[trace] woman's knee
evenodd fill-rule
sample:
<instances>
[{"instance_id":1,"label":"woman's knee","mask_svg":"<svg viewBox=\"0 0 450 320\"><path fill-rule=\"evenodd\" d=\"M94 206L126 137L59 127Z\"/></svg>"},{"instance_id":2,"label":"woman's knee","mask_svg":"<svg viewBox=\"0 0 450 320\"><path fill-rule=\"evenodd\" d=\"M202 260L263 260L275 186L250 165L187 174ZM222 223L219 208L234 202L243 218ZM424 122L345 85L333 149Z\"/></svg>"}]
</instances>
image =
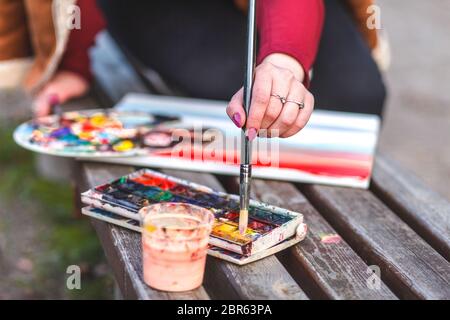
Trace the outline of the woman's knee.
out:
<instances>
[{"instance_id":1,"label":"woman's knee","mask_svg":"<svg viewBox=\"0 0 450 320\"><path fill-rule=\"evenodd\" d=\"M316 99L316 104L318 108L339 111L361 113L382 115L387 93L386 87L381 76L378 72L370 72L361 72L357 75L346 74L342 74L338 76L332 77L333 81L320 81L318 85L313 85L312 91Z\"/></svg>"},{"instance_id":2,"label":"woman's knee","mask_svg":"<svg viewBox=\"0 0 450 320\"><path fill-rule=\"evenodd\" d=\"M365 81L358 82L358 80L356 84L349 84L349 85L346 91L350 100L350 104L356 112L372 114L382 115L387 95L387 90L384 82L381 76L377 75L367 75L367 77L372 78Z\"/></svg>"}]
</instances>

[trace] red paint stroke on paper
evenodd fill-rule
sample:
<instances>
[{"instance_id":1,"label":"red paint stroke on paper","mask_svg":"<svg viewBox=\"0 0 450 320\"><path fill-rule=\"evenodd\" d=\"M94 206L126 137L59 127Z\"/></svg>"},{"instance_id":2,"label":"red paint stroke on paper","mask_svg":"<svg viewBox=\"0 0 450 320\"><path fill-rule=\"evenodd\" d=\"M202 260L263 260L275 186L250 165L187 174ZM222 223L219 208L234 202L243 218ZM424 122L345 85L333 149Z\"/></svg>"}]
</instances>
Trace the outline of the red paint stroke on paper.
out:
<instances>
[{"instance_id":1,"label":"red paint stroke on paper","mask_svg":"<svg viewBox=\"0 0 450 320\"><path fill-rule=\"evenodd\" d=\"M284 151L279 154L279 160L276 166L282 169L291 169L300 171L319 176L325 176L341 178L344 177L350 177L362 180L369 179L371 172L372 156L358 154L348 153L308 151L298 151L294 152ZM188 160L198 160L212 162L239 164L239 155L237 150L227 150L224 152L215 151L214 155L204 151L200 148L193 148L189 150L184 150L179 153L172 153L170 149L154 153L159 156L174 157L182 158ZM254 167L270 167L274 164L264 164L256 159Z\"/></svg>"}]
</instances>

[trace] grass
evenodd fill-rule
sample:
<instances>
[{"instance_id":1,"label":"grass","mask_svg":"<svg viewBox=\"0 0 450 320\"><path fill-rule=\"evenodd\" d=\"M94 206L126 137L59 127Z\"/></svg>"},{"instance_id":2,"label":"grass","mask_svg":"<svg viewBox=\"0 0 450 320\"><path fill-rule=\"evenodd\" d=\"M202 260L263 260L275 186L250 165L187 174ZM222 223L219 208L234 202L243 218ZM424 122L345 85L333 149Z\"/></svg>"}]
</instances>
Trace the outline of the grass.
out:
<instances>
[{"instance_id":1,"label":"grass","mask_svg":"<svg viewBox=\"0 0 450 320\"><path fill-rule=\"evenodd\" d=\"M40 227L36 229L40 250L38 256L33 258L33 275L26 281L20 279L16 281L18 287L27 288L32 292L32 296L39 298L86 299L95 298L100 299L112 297L113 280L109 272L105 272L105 261L102 249L96 236L87 219L76 218L72 215L74 199L71 185L49 181L39 176L34 167L34 154L19 147L12 141L12 134L15 124L0 124L0 202L5 210L16 210L19 203L21 211L30 212L39 219L38 223ZM67 290L66 285L66 268L70 265L77 265L81 267L81 290ZM9 230L2 222L0 233L9 232L10 238L14 238L14 233L20 233L20 230ZM31 228L35 226L25 226Z\"/></svg>"}]
</instances>

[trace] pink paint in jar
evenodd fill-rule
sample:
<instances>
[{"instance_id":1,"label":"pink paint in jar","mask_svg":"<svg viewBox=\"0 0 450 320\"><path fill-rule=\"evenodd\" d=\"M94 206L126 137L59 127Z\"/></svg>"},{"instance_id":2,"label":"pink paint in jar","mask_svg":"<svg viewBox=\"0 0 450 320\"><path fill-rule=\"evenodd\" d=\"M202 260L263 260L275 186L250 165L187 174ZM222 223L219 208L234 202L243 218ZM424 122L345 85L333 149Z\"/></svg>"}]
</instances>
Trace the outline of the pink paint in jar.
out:
<instances>
[{"instance_id":1,"label":"pink paint in jar","mask_svg":"<svg viewBox=\"0 0 450 320\"><path fill-rule=\"evenodd\" d=\"M214 216L210 210L193 205L182 203L160 203L143 208L140 212L142 231L143 265L144 282L154 289L173 292L192 290L201 286L203 280L209 236L214 222Z\"/></svg>"}]
</instances>

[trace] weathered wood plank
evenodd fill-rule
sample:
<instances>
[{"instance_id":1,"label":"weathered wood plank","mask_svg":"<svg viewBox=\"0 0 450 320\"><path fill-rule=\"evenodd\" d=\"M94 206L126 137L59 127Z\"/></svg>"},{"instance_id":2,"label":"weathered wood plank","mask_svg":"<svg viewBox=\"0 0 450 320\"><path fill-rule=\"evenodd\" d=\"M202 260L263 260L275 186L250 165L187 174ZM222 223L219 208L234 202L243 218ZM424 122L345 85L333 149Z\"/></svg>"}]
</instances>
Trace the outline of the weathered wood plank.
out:
<instances>
[{"instance_id":1,"label":"weathered wood plank","mask_svg":"<svg viewBox=\"0 0 450 320\"><path fill-rule=\"evenodd\" d=\"M301 286L305 288L307 294L315 298L363 300L378 299L398 299L382 281L380 287L375 289L368 286L368 280L372 273L368 271L368 266L351 248L343 239L337 237L335 241L327 242L325 236L334 236L338 234L313 207L292 183L259 180L253 179L252 184L252 198L302 213L308 226L308 233L306 238L297 245L285 250L277 255L285 266Z\"/></svg>"},{"instance_id":2,"label":"weathered wood plank","mask_svg":"<svg viewBox=\"0 0 450 320\"><path fill-rule=\"evenodd\" d=\"M446 199L433 191L411 173L384 155L379 155L376 160L375 165L371 188L376 195L386 204L403 220L411 227L437 251L450 262L450 202Z\"/></svg>"},{"instance_id":3,"label":"weathered wood plank","mask_svg":"<svg viewBox=\"0 0 450 320\"><path fill-rule=\"evenodd\" d=\"M150 299L154 300L181 299L210 299L203 287L197 289L192 291L177 293L164 292L152 289L145 284L143 280L142 267L142 251L140 237L138 233L94 219L91 219L99 237L110 265L111 265L124 298L129 299ZM80 182L84 190L110 181L133 171L133 168L128 166L110 165L94 163L83 163Z\"/></svg>"},{"instance_id":4,"label":"weathered wood plank","mask_svg":"<svg viewBox=\"0 0 450 320\"><path fill-rule=\"evenodd\" d=\"M208 257L207 264L207 269L205 277L205 286L208 292L213 298L224 299L303 299L308 299L306 295L275 256L271 256L256 262L243 266L239 266L212 257ZM169 170L164 170L165 173L211 187L212 188L219 191L225 191L218 180L212 175L203 173Z\"/></svg>"},{"instance_id":5,"label":"weathered wood plank","mask_svg":"<svg viewBox=\"0 0 450 320\"><path fill-rule=\"evenodd\" d=\"M362 258L369 264L379 266L381 270L381 277L400 298L439 299L450 299L450 264L377 198L370 191L320 186L302 186L301 189L310 201L328 221Z\"/></svg>"}]
</instances>

